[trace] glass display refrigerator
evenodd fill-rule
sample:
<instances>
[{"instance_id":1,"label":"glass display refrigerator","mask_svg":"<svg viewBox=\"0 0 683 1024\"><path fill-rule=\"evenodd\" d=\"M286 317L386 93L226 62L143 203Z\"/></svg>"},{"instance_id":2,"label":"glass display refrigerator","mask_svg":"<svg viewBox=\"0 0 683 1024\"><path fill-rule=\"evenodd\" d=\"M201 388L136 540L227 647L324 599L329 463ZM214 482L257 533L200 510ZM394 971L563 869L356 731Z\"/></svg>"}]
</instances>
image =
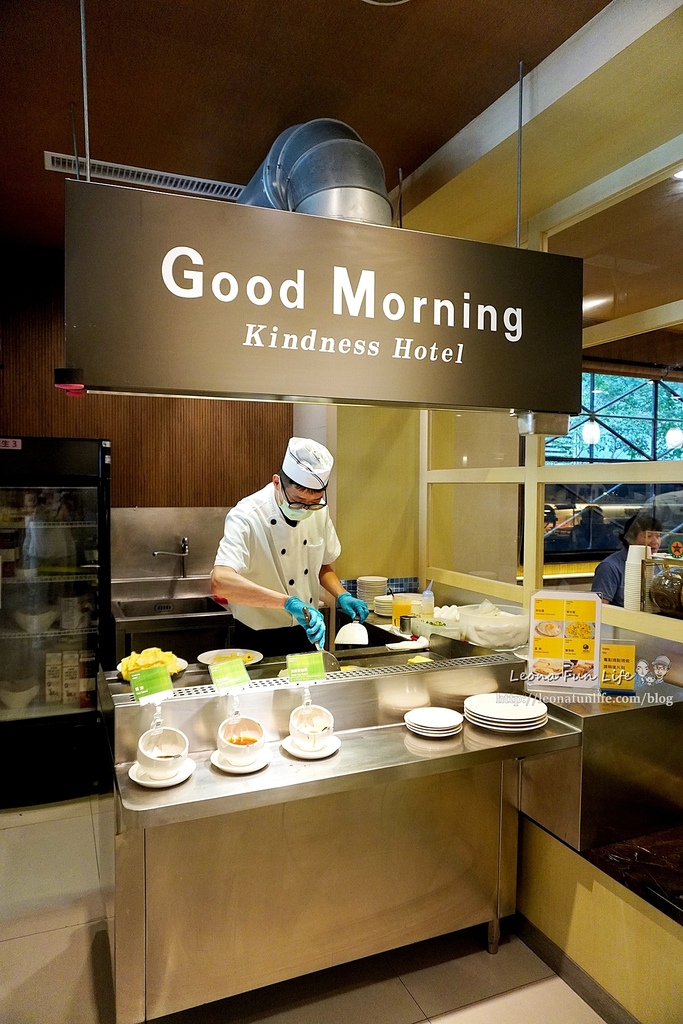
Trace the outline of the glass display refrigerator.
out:
<instances>
[{"instance_id":1,"label":"glass display refrigerator","mask_svg":"<svg viewBox=\"0 0 683 1024\"><path fill-rule=\"evenodd\" d=\"M0 807L16 807L72 798L96 791L100 774L101 739L96 708L96 682L98 666L111 667L113 648L110 605L110 442L105 440L22 437L0 437L0 766L1 770Z\"/></svg>"}]
</instances>

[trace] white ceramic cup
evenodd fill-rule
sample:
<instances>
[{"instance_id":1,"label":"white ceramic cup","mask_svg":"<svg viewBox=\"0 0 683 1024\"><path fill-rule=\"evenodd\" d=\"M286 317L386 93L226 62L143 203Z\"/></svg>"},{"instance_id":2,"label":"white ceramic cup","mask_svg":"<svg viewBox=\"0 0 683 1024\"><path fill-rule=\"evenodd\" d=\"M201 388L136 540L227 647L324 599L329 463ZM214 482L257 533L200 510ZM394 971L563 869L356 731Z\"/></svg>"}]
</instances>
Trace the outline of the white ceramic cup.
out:
<instances>
[{"instance_id":1,"label":"white ceramic cup","mask_svg":"<svg viewBox=\"0 0 683 1024\"><path fill-rule=\"evenodd\" d=\"M151 779L159 781L174 777L187 759L189 747L187 736L179 730L171 727L164 727L156 731L149 730L140 736L137 749L137 760L140 767Z\"/></svg>"},{"instance_id":2,"label":"white ceramic cup","mask_svg":"<svg viewBox=\"0 0 683 1024\"><path fill-rule=\"evenodd\" d=\"M245 717L241 717L236 723L229 718L224 720L219 726L217 734L217 747L221 758L231 765L244 766L251 764L257 759L265 744L265 731L263 725L257 720Z\"/></svg>"},{"instance_id":3,"label":"white ceramic cup","mask_svg":"<svg viewBox=\"0 0 683 1024\"><path fill-rule=\"evenodd\" d=\"M324 748L332 737L334 728L334 718L330 711L321 706L311 704L309 705L302 705L294 709L290 715L289 726L290 735L294 743L302 750L316 751Z\"/></svg>"}]
</instances>

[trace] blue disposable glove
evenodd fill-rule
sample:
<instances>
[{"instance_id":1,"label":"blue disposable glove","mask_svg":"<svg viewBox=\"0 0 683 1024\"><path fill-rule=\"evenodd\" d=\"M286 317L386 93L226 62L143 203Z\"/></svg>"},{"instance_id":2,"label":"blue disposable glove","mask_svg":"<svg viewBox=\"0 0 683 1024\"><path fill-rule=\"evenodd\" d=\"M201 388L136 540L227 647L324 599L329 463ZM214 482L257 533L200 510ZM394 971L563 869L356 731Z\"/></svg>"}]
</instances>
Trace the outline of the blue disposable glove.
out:
<instances>
[{"instance_id":1,"label":"blue disposable glove","mask_svg":"<svg viewBox=\"0 0 683 1024\"><path fill-rule=\"evenodd\" d=\"M347 592L344 592L337 597L337 606L353 620L357 617L361 623L368 617L369 611L368 605L363 601L354 597Z\"/></svg>"},{"instance_id":2,"label":"blue disposable glove","mask_svg":"<svg viewBox=\"0 0 683 1024\"><path fill-rule=\"evenodd\" d=\"M324 643L326 630L323 615L316 609L306 604L299 598L291 595L285 603L284 608L295 617L298 623L304 628L311 643L322 646ZM308 622L304 610L308 613Z\"/></svg>"}]
</instances>

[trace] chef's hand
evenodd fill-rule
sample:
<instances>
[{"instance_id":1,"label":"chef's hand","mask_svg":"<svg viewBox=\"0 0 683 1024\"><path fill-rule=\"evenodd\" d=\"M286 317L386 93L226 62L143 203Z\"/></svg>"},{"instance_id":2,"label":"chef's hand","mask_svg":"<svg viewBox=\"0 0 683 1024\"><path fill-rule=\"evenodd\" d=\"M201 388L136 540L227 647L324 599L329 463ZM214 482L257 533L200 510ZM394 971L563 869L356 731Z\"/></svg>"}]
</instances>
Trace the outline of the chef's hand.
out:
<instances>
[{"instance_id":1,"label":"chef's hand","mask_svg":"<svg viewBox=\"0 0 683 1024\"><path fill-rule=\"evenodd\" d=\"M363 601L354 597L347 592L344 592L337 597L337 606L354 621L357 616L361 623L368 617L369 611L368 605Z\"/></svg>"},{"instance_id":2,"label":"chef's hand","mask_svg":"<svg viewBox=\"0 0 683 1024\"><path fill-rule=\"evenodd\" d=\"M304 628L311 643L323 645L324 643L326 630L323 615L316 609L309 605L307 605L299 598L291 595L285 603L284 608L294 616L299 624ZM304 613L304 609L308 611L309 621L307 621Z\"/></svg>"}]
</instances>

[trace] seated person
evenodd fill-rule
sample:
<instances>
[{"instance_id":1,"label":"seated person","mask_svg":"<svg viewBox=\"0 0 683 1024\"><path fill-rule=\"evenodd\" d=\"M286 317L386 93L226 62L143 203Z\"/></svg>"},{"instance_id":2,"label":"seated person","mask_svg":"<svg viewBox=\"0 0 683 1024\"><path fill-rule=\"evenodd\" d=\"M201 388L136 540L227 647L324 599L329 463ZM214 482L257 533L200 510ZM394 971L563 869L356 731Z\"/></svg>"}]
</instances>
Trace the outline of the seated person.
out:
<instances>
[{"instance_id":1,"label":"seated person","mask_svg":"<svg viewBox=\"0 0 683 1024\"><path fill-rule=\"evenodd\" d=\"M603 603L624 607L624 584L626 563L629 545L649 545L653 555L659 550L662 526L659 520L652 516L639 514L627 522L624 528L621 546L597 565L592 583L591 590L601 596Z\"/></svg>"}]
</instances>

